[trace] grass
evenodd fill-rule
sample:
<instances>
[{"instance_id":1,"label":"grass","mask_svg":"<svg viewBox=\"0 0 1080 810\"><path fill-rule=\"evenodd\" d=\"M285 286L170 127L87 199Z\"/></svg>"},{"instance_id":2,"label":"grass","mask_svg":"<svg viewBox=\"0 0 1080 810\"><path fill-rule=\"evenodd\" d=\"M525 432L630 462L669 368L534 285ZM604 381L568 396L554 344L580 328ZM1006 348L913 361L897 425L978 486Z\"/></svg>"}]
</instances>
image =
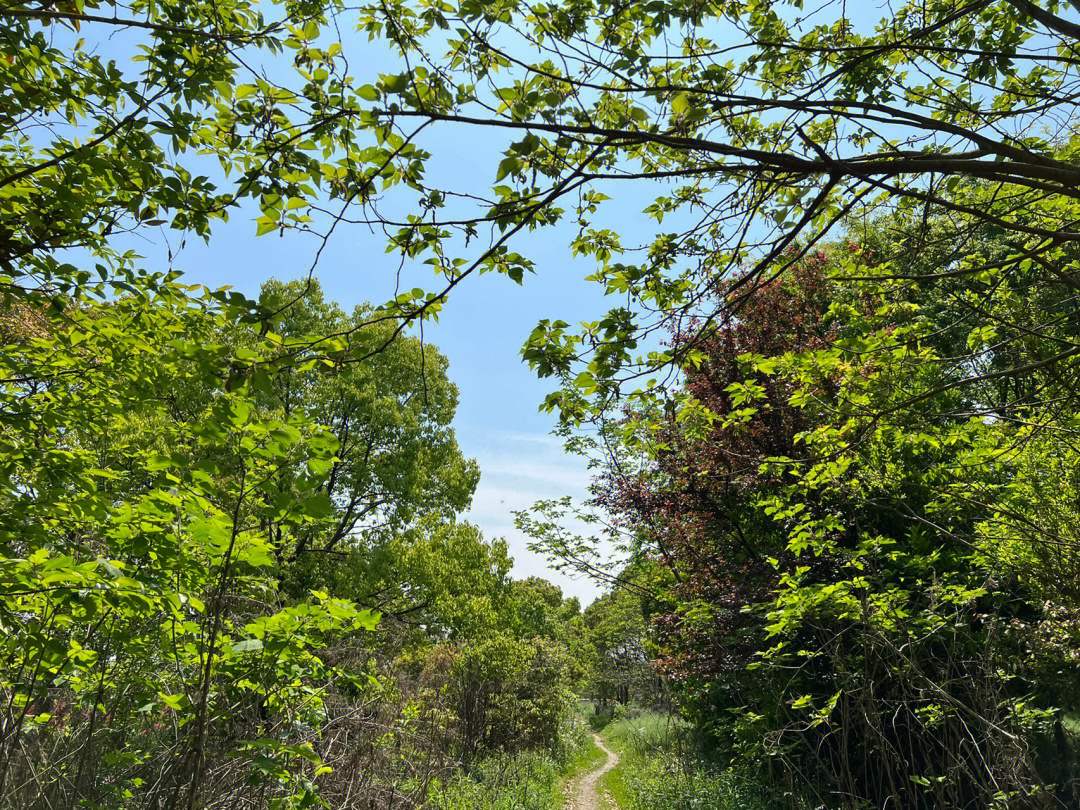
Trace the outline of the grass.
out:
<instances>
[{"instance_id":1,"label":"grass","mask_svg":"<svg viewBox=\"0 0 1080 810\"><path fill-rule=\"evenodd\" d=\"M629 787L626 783L623 772L626 763L622 760L618 766L603 776L598 783L600 791L609 795L620 810L629 810L632 806L632 794Z\"/></svg>"},{"instance_id":2,"label":"grass","mask_svg":"<svg viewBox=\"0 0 1080 810\"><path fill-rule=\"evenodd\" d=\"M634 718L625 718L610 723L603 728L602 735L605 740L620 756L620 763L600 779L599 788L609 794L620 810L631 810L634 805L634 794L628 778L628 772L656 755L657 751L668 746L671 736L671 723L668 717L655 713L647 713Z\"/></svg>"},{"instance_id":3,"label":"grass","mask_svg":"<svg viewBox=\"0 0 1080 810\"><path fill-rule=\"evenodd\" d=\"M675 717L653 712L649 712L615 721L605 728L602 737L622 753L645 756L669 749L677 743L678 734L685 728L684 723Z\"/></svg>"},{"instance_id":4,"label":"grass","mask_svg":"<svg viewBox=\"0 0 1080 810\"><path fill-rule=\"evenodd\" d=\"M443 785L435 789L430 796L429 805L437 810L560 810L562 797L559 768L551 758L541 751L511 756L493 756L475 765L468 774L460 773Z\"/></svg>"},{"instance_id":5,"label":"grass","mask_svg":"<svg viewBox=\"0 0 1080 810\"><path fill-rule=\"evenodd\" d=\"M666 715L647 713L612 721L601 733L607 744L619 754L620 764L601 779L599 789L608 794L620 810L766 810L771 806L766 791L734 773L713 768L696 758L687 744L685 724ZM434 810L564 810L566 783L575 776L600 766L605 753L595 745L584 718L577 718L558 757L540 751L510 756L495 756L476 764L467 776L464 772L434 791L428 806Z\"/></svg>"},{"instance_id":6,"label":"grass","mask_svg":"<svg viewBox=\"0 0 1080 810\"><path fill-rule=\"evenodd\" d=\"M575 748L573 754L563 769L563 775L569 779L580 773L592 770L600 766L604 760L605 754L595 743L590 734Z\"/></svg>"},{"instance_id":7,"label":"grass","mask_svg":"<svg viewBox=\"0 0 1080 810\"><path fill-rule=\"evenodd\" d=\"M583 721L578 719L572 727L562 755L557 758L542 750L513 755L493 756L475 764L468 774L460 773L433 791L428 804L434 810L564 810L566 783L579 773L597 766L604 760L604 752L596 746Z\"/></svg>"},{"instance_id":8,"label":"grass","mask_svg":"<svg viewBox=\"0 0 1080 810\"><path fill-rule=\"evenodd\" d=\"M665 715L648 713L613 722L604 729L602 736L620 755L620 764L601 779L600 787L610 795L620 810L764 810L770 806L766 792L731 772L717 770L697 759L686 744L683 723Z\"/></svg>"}]
</instances>

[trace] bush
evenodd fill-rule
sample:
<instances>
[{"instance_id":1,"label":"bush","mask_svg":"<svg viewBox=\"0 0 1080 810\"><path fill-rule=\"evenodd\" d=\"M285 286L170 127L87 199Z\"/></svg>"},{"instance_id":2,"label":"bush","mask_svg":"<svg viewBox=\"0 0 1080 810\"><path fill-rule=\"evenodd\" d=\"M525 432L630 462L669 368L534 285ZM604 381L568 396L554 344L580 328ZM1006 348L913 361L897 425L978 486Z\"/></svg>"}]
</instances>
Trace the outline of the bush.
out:
<instances>
[{"instance_id":1,"label":"bush","mask_svg":"<svg viewBox=\"0 0 1080 810\"><path fill-rule=\"evenodd\" d=\"M573 704L573 695L567 683L571 663L565 647L547 638L517 639L505 633L481 640L472 640L450 646L440 655L433 656L428 668L432 682L441 681L454 717L453 726L457 749L465 761L480 757L486 752L509 752L537 748L552 749L557 746L560 731L569 719Z\"/></svg>"},{"instance_id":2,"label":"bush","mask_svg":"<svg viewBox=\"0 0 1080 810\"><path fill-rule=\"evenodd\" d=\"M729 773L715 771L706 767L693 767L690 762L668 756L660 756L635 765L623 775L631 801L628 810L754 810L768 807L768 802L762 789Z\"/></svg>"},{"instance_id":3,"label":"bush","mask_svg":"<svg viewBox=\"0 0 1080 810\"><path fill-rule=\"evenodd\" d=\"M588 714L588 721L593 731L601 731L610 724L625 719L632 711L627 705L619 703L610 703L601 708L601 704L592 704L592 710Z\"/></svg>"}]
</instances>

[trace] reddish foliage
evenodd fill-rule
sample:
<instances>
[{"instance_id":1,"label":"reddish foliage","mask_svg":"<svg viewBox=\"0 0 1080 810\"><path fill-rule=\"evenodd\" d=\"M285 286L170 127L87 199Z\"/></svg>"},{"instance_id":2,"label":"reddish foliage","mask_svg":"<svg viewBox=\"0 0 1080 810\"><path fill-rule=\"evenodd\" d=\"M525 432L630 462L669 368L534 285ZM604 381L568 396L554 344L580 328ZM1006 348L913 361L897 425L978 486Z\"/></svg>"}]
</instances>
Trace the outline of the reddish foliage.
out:
<instances>
[{"instance_id":1,"label":"reddish foliage","mask_svg":"<svg viewBox=\"0 0 1080 810\"><path fill-rule=\"evenodd\" d=\"M761 472L761 461L768 456L797 456L796 435L812 426L806 412L789 404L792 385L780 378L754 374L751 378L764 387L767 397L757 402L758 413L745 425L725 428L718 419L705 438L691 439L670 413L661 439L670 447L645 475L610 475L598 500L627 526L643 530L657 547L661 561L678 573L673 595L680 606L653 618L662 652L658 665L673 679L704 678L742 668L759 646L759 615L743 611L747 606L762 602L776 586L779 574L768 558L779 558L784 569L786 560L777 527L749 505L755 491L777 482ZM798 262L783 278L752 287L746 279L727 282L718 293L737 314L721 321L709 337L698 344L707 359L699 367L684 367L685 389L721 418L739 408L725 388L746 381L748 374L737 358L749 353L772 357L791 351L826 349L834 335L823 319L830 302L825 270L829 260L824 252ZM688 339L689 334L675 335L676 342Z\"/></svg>"}]
</instances>

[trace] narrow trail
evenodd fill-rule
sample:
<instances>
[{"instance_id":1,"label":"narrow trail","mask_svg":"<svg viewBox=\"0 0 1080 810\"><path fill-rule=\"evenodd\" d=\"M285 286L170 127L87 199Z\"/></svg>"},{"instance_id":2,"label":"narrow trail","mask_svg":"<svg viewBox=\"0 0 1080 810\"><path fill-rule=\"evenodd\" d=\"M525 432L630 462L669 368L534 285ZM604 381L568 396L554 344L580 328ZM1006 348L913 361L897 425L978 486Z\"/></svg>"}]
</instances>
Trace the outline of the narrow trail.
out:
<instances>
[{"instance_id":1,"label":"narrow trail","mask_svg":"<svg viewBox=\"0 0 1080 810\"><path fill-rule=\"evenodd\" d=\"M603 806L602 798L598 786L599 780L607 773L617 766L619 760L618 755L606 747L599 735L593 734L595 744L606 754L606 760L598 769L590 771L576 778L572 784L567 810L600 810Z\"/></svg>"}]
</instances>

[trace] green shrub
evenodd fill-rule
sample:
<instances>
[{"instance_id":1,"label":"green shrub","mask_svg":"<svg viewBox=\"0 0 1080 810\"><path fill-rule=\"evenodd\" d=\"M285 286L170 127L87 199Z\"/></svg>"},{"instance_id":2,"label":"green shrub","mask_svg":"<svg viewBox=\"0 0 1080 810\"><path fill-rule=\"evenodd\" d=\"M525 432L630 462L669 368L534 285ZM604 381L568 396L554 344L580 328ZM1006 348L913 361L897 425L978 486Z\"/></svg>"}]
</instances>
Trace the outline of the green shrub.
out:
<instances>
[{"instance_id":1,"label":"green shrub","mask_svg":"<svg viewBox=\"0 0 1080 810\"><path fill-rule=\"evenodd\" d=\"M463 759L468 761L493 751L516 751L537 748L552 749L557 746L559 734L572 712L573 695L566 681L571 665L566 647L546 638L518 639L504 633L480 640L471 640L455 645L448 651L445 690L456 719L457 747ZM441 662L435 668L444 669Z\"/></svg>"},{"instance_id":2,"label":"green shrub","mask_svg":"<svg viewBox=\"0 0 1080 810\"><path fill-rule=\"evenodd\" d=\"M619 703L609 703L601 709L599 704L589 704L591 708L587 715L589 724L594 731L601 731L611 723L621 721L633 712L627 705Z\"/></svg>"}]
</instances>

